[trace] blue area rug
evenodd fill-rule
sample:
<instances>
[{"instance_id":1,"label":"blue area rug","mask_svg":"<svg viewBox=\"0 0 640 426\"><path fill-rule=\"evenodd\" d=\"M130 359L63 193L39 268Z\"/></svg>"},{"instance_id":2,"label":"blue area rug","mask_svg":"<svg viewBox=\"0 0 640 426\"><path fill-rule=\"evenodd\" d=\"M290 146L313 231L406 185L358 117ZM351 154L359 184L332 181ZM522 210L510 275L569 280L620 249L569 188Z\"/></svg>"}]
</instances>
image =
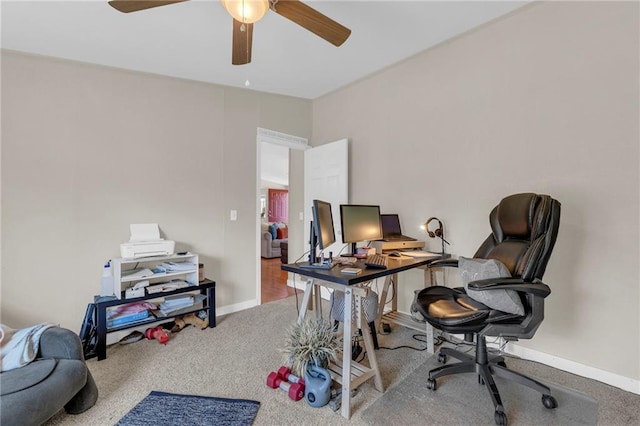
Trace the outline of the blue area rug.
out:
<instances>
[{"instance_id":1,"label":"blue area rug","mask_svg":"<svg viewBox=\"0 0 640 426\"><path fill-rule=\"evenodd\" d=\"M153 426L177 425L251 425L261 404L257 401L237 399L230 399L202 396L184 395L153 391L139 403L116 424L122 426L155 425Z\"/></svg>"}]
</instances>

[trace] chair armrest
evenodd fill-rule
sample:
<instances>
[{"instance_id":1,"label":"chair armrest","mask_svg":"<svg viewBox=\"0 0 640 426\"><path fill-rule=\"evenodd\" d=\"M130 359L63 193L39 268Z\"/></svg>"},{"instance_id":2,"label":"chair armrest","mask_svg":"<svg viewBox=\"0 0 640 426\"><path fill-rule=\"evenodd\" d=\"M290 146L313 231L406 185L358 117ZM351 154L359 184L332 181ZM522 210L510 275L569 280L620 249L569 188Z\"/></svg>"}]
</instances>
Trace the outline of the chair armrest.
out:
<instances>
[{"instance_id":1,"label":"chair armrest","mask_svg":"<svg viewBox=\"0 0 640 426\"><path fill-rule=\"evenodd\" d=\"M431 262L428 265L429 268L442 267L453 267L457 268L458 266L458 259L448 258L444 259L438 259Z\"/></svg>"},{"instance_id":2,"label":"chair armrest","mask_svg":"<svg viewBox=\"0 0 640 426\"><path fill-rule=\"evenodd\" d=\"M546 298L551 292L550 288L545 284L540 281L536 282L526 282L519 278L493 278L491 279L486 279L469 282L468 287L473 290L480 291L502 289L510 289L526 293L532 294L539 297Z\"/></svg>"},{"instance_id":3,"label":"chair armrest","mask_svg":"<svg viewBox=\"0 0 640 426\"><path fill-rule=\"evenodd\" d=\"M40 338L39 353L38 357L45 358L70 359L84 360L84 356L81 341L78 335L68 329L57 327L51 327L43 332Z\"/></svg>"}]
</instances>

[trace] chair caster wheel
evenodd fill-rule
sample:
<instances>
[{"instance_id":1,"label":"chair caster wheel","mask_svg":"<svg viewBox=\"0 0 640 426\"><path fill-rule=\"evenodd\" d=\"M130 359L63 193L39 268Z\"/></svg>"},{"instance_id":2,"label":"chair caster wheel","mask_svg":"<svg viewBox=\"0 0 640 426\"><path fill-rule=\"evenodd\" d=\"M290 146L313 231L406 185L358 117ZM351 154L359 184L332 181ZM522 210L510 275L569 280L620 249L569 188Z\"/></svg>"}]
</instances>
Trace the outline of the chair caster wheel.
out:
<instances>
[{"instance_id":1,"label":"chair caster wheel","mask_svg":"<svg viewBox=\"0 0 640 426\"><path fill-rule=\"evenodd\" d=\"M427 388L433 391L435 391L437 388L437 384L435 379L433 379L429 378L427 381Z\"/></svg>"},{"instance_id":2,"label":"chair caster wheel","mask_svg":"<svg viewBox=\"0 0 640 426\"><path fill-rule=\"evenodd\" d=\"M507 417L505 413L503 412L496 411L494 415L494 418L496 425L501 426L506 426L507 424Z\"/></svg>"},{"instance_id":3,"label":"chair caster wheel","mask_svg":"<svg viewBox=\"0 0 640 426\"><path fill-rule=\"evenodd\" d=\"M442 353L439 353L437 359L438 363L445 364L447 361L447 355Z\"/></svg>"},{"instance_id":4,"label":"chair caster wheel","mask_svg":"<svg viewBox=\"0 0 640 426\"><path fill-rule=\"evenodd\" d=\"M542 402L545 408L549 409L553 409L557 407L558 405L557 401L553 396L549 395L543 395L542 398Z\"/></svg>"}]
</instances>

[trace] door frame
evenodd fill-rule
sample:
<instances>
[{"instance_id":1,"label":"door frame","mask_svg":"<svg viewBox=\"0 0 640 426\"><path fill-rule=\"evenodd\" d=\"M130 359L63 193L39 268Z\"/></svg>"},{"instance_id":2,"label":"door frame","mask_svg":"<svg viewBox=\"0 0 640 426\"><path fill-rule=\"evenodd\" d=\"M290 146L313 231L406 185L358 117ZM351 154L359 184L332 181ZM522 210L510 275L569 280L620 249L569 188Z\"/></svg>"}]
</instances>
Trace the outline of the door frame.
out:
<instances>
[{"instance_id":1,"label":"door frame","mask_svg":"<svg viewBox=\"0 0 640 426\"><path fill-rule=\"evenodd\" d=\"M255 224L256 246L256 260L255 264L256 270L256 304L261 305L261 220L260 216L261 178L261 147L263 142L289 147L289 149L304 150L311 148L308 143L308 139L271 130L258 127L256 141L257 149L256 162L256 209L255 216L256 220ZM289 212L288 214L290 221L292 217L291 208L291 204L289 204ZM291 161L291 155L288 160ZM289 170L291 169L289 164Z\"/></svg>"}]
</instances>

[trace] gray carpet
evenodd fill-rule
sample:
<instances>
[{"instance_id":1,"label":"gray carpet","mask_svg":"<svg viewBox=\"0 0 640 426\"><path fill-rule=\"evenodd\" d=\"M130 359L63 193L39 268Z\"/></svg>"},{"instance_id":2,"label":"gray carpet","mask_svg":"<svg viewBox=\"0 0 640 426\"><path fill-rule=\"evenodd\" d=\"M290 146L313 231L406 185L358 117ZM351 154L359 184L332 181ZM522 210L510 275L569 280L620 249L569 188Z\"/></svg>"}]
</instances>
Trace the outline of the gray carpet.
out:
<instances>
[{"instance_id":1,"label":"gray carpet","mask_svg":"<svg viewBox=\"0 0 640 426\"><path fill-rule=\"evenodd\" d=\"M440 366L436 357L432 356L405 379L391 389L364 411L362 418L368 424L384 424L385 415L392 410L397 414L397 424L453 424L494 425L494 410L489 393L484 385L479 385L476 374L460 374L439 378L437 390L433 392L426 387L429 370ZM551 387L553 395L558 402L558 408L550 410L543 407L540 394L524 386L496 377L496 384L500 392L508 419L510 425L593 425L597 423L598 415L598 404L593 398L573 390L540 380ZM458 362L453 360L448 363Z\"/></svg>"}]
</instances>

